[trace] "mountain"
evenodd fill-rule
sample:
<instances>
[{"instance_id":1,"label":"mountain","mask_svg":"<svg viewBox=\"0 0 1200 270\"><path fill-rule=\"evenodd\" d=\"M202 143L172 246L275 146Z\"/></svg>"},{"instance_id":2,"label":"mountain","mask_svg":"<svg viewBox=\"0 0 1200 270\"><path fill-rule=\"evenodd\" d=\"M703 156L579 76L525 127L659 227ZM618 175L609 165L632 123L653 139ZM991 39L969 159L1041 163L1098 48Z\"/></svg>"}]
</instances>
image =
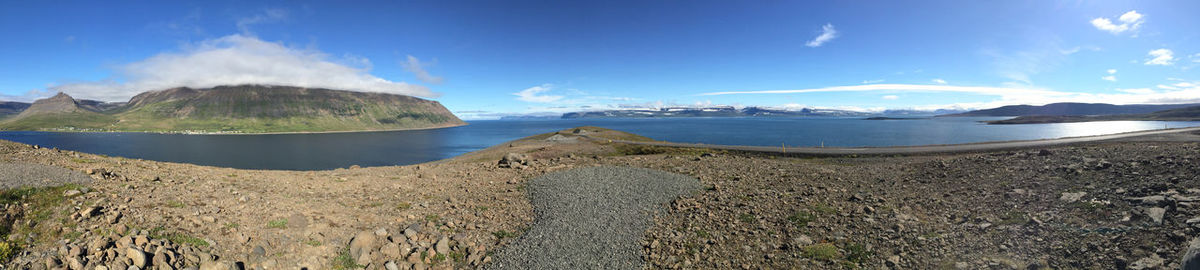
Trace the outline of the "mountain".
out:
<instances>
[{"instance_id":1,"label":"mountain","mask_svg":"<svg viewBox=\"0 0 1200 270\"><path fill-rule=\"evenodd\" d=\"M945 117L978 116L1031 116L1035 115L1046 116L1065 116L1072 115L1076 116L1099 115L1136 114L1148 113L1165 110L1196 106L1200 104L1179 104L1157 105L1119 105L1096 103L1055 103L1040 106L1024 105L1013 105L983 110L978 110L962 113L943 115L938 115Z\"/></svg>"},{"instance_id":2,"label":"mountain","mask_svg":"<svg viewBox=\"0 0 1200 270\"><path fill-rule=\"evenodd\" d=\"M635 118L658 117L785 117L808 116L862 116L869 115L868 113L840 110L816 109L805 108L797 111L762 108L758 107L748 107L739 109L729 106L718 106L716 107L673 107L657 109L639 109L574 112L563 114L561 118L565 119L582 118Z\"/></svg>"},{"instance_id":3,"label":"mountain","mask_svg":"<svg viewBox=\"0 0 1200 270\"><path fill-rule=\"evenodd\" d=\"M53 97L37 101L22 113L0 124L0 129L13 130L78 130L156 132L218 132L243 133L358 131L412 129L466 125L438 102L407 96L390 94L279 86L241 85L237 86L221 86L205 89L177 88L141 93L123 103L108 103L75 99L61 93Z\"/></svg>"},{"instance_id":4,"label":"mountain","mask_svg":"<svg viewBox=\"0 0 1200 270\"><path fill-rule=\"evenodd\" d=\"M20 113L32 105L29 103L0 101L0 119L3 119L14 116Z\"/></svg>"},{"instance_id":5,"label":"mountain","mask_svg":"<svg viewBox=\"0 0 1200 270\"><path fill-rule=\"evenodd\" d=\"M1051 123L1083 122L1100 121L1200 121L1200 106L1192 106L1183 108L1164 110L1155 112L1139 114L1106 115L1090 116L1022 116L1011 119L992 121L987 121L988 124L1028 124Z\"/></svg>"}]
</instances>

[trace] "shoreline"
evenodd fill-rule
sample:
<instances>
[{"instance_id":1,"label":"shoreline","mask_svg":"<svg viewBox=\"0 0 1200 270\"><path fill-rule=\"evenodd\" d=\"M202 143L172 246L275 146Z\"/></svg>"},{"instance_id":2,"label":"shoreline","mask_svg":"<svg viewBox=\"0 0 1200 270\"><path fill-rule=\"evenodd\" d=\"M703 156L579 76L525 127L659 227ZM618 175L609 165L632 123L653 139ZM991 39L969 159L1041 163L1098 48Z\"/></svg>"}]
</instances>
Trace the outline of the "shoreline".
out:
<instances>
[{"instance_id":1,"label":"shoreline","mask_svg":"<svg viewBox=\"0 0 1200 270\"><path fill-rule=\"evenodd\" d=\"M310 131L288 132L241 133L233 133L211 132L204 133L192 132L163 132L141 131L87 131L83 130L77 131L56 131L34 130L0 130L0 132L42 132L65 133L136 133L149 134L172 135L277 135L300 134L323 134L346 133L359 133L382 132L403 131L426 130L458 127L470 125L464 120L462 124L416 128L396 129L370 130L329 131Z\"/></svg>"}]
</instances>

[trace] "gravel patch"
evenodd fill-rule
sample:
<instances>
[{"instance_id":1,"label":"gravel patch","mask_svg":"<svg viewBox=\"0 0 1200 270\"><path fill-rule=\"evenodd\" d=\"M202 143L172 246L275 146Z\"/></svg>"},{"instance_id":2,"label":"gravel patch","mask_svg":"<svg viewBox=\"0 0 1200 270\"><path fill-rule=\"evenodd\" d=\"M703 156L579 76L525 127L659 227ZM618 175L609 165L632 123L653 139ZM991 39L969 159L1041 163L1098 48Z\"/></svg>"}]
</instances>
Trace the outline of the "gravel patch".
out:
<instances>
[{"instance_id":1,"label":"gravel patch","mask_svg":"<svg viewBox=\"0 0 1200 270\"><path fill-rule=\"evenodd\" d=\"M500 251L490 268L497 269L642 269L644 265L641 242L654 214L666 208L665 204L676 198L701 188L699 181L692 177L648 169L604 166L577 169L552 173L531 180L526 184L536 216L532 227L520 238Z\"/></svg>"},{"instance_id":2,"label":"gravel patch","mask_svg":"<svg viewBox=\"0 0 1200 270\"><path fill-rule=\"evenodd\" d=\"M91 178L82 173L61 167L44 165L17 163L0 163L0 189L9 189L23 187L38 187L55 186L70 183L82 184L91 182Z\"/></svg>"}]
</instances>

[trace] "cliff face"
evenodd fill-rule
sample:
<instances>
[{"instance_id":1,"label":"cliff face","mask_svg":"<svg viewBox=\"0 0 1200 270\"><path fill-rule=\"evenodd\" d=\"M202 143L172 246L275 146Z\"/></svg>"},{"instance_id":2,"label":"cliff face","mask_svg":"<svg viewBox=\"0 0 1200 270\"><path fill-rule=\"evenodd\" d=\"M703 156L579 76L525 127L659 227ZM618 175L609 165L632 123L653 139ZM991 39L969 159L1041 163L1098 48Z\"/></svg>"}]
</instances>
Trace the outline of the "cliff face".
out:
<instances>
[{"instance_id":1,"label":"cliff face","mask_svg":"<svg viewBox=\"0 0 1200 270\"><path fill-rule=\"evenodd\" d=\"M21 115L68 115L91 114L108 116L116 119L104 119L103 123L80 123L71 118L73 127L114 131L180 132L186 131L255 133L275 132L363 131L447 127L466 124L437 102L403 95L277 86L242 85L238 86L222 86L206 89L176 88L142 93L132 98L129 102L115 106L110 103L81 103L64 94L38 101ZM37 123L21 123L19 116L0 125L4 129L63 129L62 122L43 118Z\"/></svg>"}]
</instances>

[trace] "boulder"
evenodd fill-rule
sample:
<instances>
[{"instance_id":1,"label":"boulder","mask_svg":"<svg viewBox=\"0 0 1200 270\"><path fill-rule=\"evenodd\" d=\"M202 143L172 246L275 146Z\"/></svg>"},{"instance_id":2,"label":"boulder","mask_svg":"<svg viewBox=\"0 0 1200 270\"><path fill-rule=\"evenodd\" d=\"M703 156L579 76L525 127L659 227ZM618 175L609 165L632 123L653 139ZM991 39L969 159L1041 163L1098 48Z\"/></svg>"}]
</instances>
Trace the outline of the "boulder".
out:
<instances>
[{"instance_id":1,"label":"boulder","mask_svg":"<svg viewBox=\"0 0 1200 270\"><path fill-rule=\"evenodd\" d=\"M1196 237L1191 240L1187 249L1183 257L1181 262L1182 266L1181 269L1186 270L1200 270L1200 237Z\"/></svg>"},{"instance_id":2,"label":"boulder","mask_svg":"<svg viewBox=\"0 0 1200 270\"><path fill-rule=\"evenodd\" d=\"M514 168L523 166L528 165L528 161L529 157L527 155L515 153L507 153L498 163L499 167L504 168Z\"/></svg>"},{"instance_id":3,"label":"boulder","mask_svg":"<svg viewBox=\"0 0 1200 270\"><path fill-rule=\"evenodd\" d=\"M360 259L362 255L369 253L375 249L374 247L377 241L377 238L375 233L371 231L362 231L357 234L350 242L348 247L351 258Z\"/></svg>"}]
</instances>

